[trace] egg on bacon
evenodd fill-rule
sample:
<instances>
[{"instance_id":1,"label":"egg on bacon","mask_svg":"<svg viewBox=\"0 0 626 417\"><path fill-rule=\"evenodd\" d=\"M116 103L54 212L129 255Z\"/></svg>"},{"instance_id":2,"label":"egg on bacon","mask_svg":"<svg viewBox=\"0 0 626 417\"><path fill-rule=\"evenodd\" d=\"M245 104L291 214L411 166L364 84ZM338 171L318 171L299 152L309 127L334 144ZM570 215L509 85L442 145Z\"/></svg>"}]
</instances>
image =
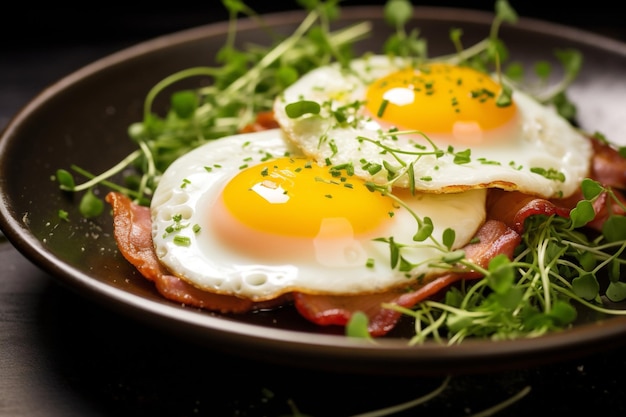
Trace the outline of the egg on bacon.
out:
<instances>
[{"instance_id":1,"label":"egg on bacon","mask_svg":"<svg viewBox=\"0 0 626 417\"><path fill-rule=\"evenodd\" d=\"M504 107L496 103L502 86L487 74L468 67L439 63L426 63L412 67L402 60L380 55L374 55L352 61L348 69L333 64L315 69L290 86L275 102L274 112L288 139L298 146L306 156L331 164L352 164L357 176L381 183L396 175L394 186L410 187L427 192L456 192L469 189L491 187L520 191L545 198L566 197L574 192L588 172L591 149L588 140L552 109L538 103L521 91L513 90L512 101ZM294 116L288 113L288 106L303 102L316 102L321 110Z\"/></svg>"},{"instance_id":2,"label":"egg on bacon","mask_svg":"<svg viewBox=\"0 0 626 417\"><path fill-rule=\"evenodd\" d=\"M512 101L504 107L497 104L501 86L488 75L470 68L439 63L408 67L402 62L381 55L354 60L348 70L335 64L315 69L290 86L275 102L274 113L281 129L238 135L213 141L177 159L163 175L151 203L154 243L157 256L170 272L203 290L261 301L295 291L313 294L352 295L381 292L443 273L432 262L439 259L446 229L456 232L451 250L465 246L485 220L487 188L496 187L549 198L571 195L587 174L591 150L589 142L565 120L520 91L513 91ZM432 220L433 234L425 241L413 240L423 219ZM403 245L402 257L412 268L397 268L393 260L393 244Z\"/></svg>"},{"instance_id":3,"label":"egg on bacon","mask_svg":"<svg viewBox=\"0 0 626 417\"><path fill-rule=\"evenodd\" d=\"M427 279L440 271L430 266L430 261L439 259L442 254L431 241L413 242L418 227L416 218L431 218L434 226L432 237L441 243L445 228L456 230L453 248L459 248L468 243L485 219L485 190L474 190L459 194L434 194L401 192L394 198L368 189L363 179L347 171L337 170L306 157L289 143L278 129L219 139L199 147L175 161L163 174L151 203L154 246L158 257L171 273L204 290L262 301L293 291L315 294L361 294L379 292L396 287L404 287L418 279ZM415 267L410 273L391 266L389 238L412 245L402 255Z\"/></svg>"}]
</instances>

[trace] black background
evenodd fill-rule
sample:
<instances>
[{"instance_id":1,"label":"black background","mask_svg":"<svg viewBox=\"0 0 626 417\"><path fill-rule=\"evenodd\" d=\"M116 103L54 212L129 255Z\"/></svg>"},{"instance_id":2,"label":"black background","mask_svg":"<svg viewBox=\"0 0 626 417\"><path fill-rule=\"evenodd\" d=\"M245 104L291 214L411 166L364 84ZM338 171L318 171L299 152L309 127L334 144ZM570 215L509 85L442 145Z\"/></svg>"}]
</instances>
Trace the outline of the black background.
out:
<instances>
[{"instance_id":1,"label":"black background","mask_svg":"<svg viewBox=\"0 0 626 417\"><path fill-rule=\"evenodd\" d=\"M2 11L4 18L0 30L4 35L2 44L11 47L34 47L58 44L97 44L120 40L137 40L208 23L227 19L228 15L220 0L208 0L203 2L156 2L130 1L124 6L107 2L84 2L77 5L51 2L36 6L29 2L13 2L11 10ZM522 16L547 20L557 23L593 28L598 27L623 26L623 15L617 9L614 3L607 0L598 0L591 2L568 2L528 0L508 0L513 8ZM457 7L490 11L494 10L494 0L458 0L418 1L414 0L413 5L421 6ZM259 14L301 8L296 1L271 2L266 0L247 0L247 4ZM385 0L346 0L339 3L343 6L358 5L383 5Z\"/></svg>"}]
</instances>

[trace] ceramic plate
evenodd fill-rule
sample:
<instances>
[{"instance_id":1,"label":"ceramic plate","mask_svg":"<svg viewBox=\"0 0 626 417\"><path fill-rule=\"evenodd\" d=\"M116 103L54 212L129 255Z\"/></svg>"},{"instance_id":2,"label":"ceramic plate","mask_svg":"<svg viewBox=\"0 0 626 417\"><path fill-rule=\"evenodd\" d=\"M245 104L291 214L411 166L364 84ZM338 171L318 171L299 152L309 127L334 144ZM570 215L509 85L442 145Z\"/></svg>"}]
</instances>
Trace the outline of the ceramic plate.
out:
<instances>
[{"instance_id":1,"label":"ceramic plate","mask_svg":"<svg viewBox=\"0 0 626 417\"><path fill-rule=\"evenodd\" d=\"M409 326L401 326L389 336L372 343L347 338L306 322L289 307L276 312L239 316L225 316L182 306L164 299L119 254L112 236L111 218L107 215L94 221L79 220L77 215L69 222L59 221L58 209L76 213L76 201L61 193L51 178L57 169L76 164L97 173L111 167L134 149L126 133L129 124L141 119L143 100L150 87L169 74L187 67L210 64L215 51L224 44L227 23L200 27L151 40L102 59L60 80L33 99L7 126L0 141L0 224L7 237L27 258L76 291L138 320L186 336L210 349L223 349L250 357L307 367L369 373L412 374L433 374L513 368L587 353L626 340L626 318L599 319L583 318L573 329L534 339L497 342L477 340L446 347L435 344L409 346L405 337L411 332ZM556 48L578 48L584 55L583 71L570 92L570 98L578 104L580 124L588 130L602 132L613 140L626 139L626 98L626 45L597 35L544 22L522 18L515 26L505 25L500 32L514 58L527 62L552 59ZM416 8L414 24L428 41L430 56L454 52L448 34L451 27L463 28L464 43L468 45L486 36L492 19L490 14L475 11L437 8ZM379 7L358 7L344 10L342 24L365 20L373 21L373 37L359 44L363 50L381 50L381 43L389 33ZM267 21L278 30L288 34L304 17L299 11L266 16ZM244 42L269 43L269 39L250 21L240 22L238 40Z\"/></svg>"}]
</instances>

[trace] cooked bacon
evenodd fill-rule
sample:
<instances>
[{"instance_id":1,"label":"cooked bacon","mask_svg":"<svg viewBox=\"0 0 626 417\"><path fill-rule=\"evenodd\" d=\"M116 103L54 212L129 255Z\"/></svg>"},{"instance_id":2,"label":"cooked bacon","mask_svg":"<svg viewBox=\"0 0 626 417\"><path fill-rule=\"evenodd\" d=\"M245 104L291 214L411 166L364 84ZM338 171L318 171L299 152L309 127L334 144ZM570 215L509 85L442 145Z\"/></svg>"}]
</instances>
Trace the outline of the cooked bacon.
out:
<instances>
[{"instance_id":1,"label":"cooked bacon","mask_svg":"<svg viewBox=\"0 0 626 417\"><path fill-rule=\"evenodd\" d=\"M524 231L524 221L530 216L535 215L557 215L567 217L572 207L570 201L566 204L558 205L552 201L518 192L512 192L495 189L491 189L488 194L487 205L487 217L490 219L499 220L520 234Z\"/></svg>"},{"instance_id":2,"label":"cooked bacon","mask_svg":"<svg viewBox=\"0 0 626 417\"><path fill-rule=\"evenodd\" d=\"M606 192L602 192L594 202L593 206L596 214L593 220L587 224L587 227L600 231L601 231L604 223L610 215L626 215L626 211L622 208L626 205L626 198L622 192L618 190L612 190L614 195L621 203L621 205L610 197Z\"/></svg>"},{"instance_id":3,"label":"cooked bacon","mask_svg":"<svg viewBox=\"0 0 626 417\"><path fill-rule=\"evenodd\" d=\"M591 178L592 178L604 185L623 190L626 189L626 158L622 157L617 150L605 142L595 139L591 139L594 153L592 160L592 167Z\"/></svg>"},{"instance_id":4,"label":"cooked bacon","mask_svg":"<svg viewBox=\"0 0 626 417\"><path fill-rule=\"evenodd\" d=\"M463 273L448 273L425 284L416 285L415 289L360 296L334 296L312 295L298 293L294 295L295 306L302 316L319 325L346 325L354 312L359 311L364 312L369 318L368 332L374 337L383 336L395 327L401 316L399 312L382 306L382 303L390 303L409 308L449 287L452 283L465 279L473 279L480 278L481 274L471 271ZM485 267L494 256L501 253L511 257L515 249L520 243L521 239L520 235L500 221L488 220L479 230L476 235L478 242L467 245L464 249L468 259L480 266Z\"/></svg>"},{"instance_id":5,"label":"cooked bacon","mask_svg":"<svg viewBox=\"0 0 626 417\"><path fill-rule=\"evenodd\" d=\"M270 302L256 303L249 300L227 295L216 294L201 290L181 279L170 274L157 258L152 241L150 212L148 208L135 204L123 194L115 192L109 192L106 197L106 201L113 207L114 221L114 235L119 249L123 256L147 279L154 282L159 293L168 299L188 305L226 313L241 313L257 309L270 308L283 304L289 300L283 298Z\"/></svg>"},{"instance_id":6,"label":"cooked bacon","mask_svg":"<svg viewBox=\"0 0 626 417\"><path fill-rule=\"evenodd\" d=\"M240 133L248 133L266 130L278 128L279 126L275 119L272 111L266 111L258 114L254 122L246 126L240 130Z\"/></svg>"},{"instance_id":7,"label":"cooked bacon","mask_svg":"<svg viewBox=\"0 0 626 417\"><path fill-rule=\"evenodd\" d=\"M152 246L150 213L148 209L134 204L123 194L112 192L107 195L107 201L113 206L115 239L122 254L147 279L154 282L157 289L165 298L198 307L225 313L244 313L255 309L275 307L293 301L298 312L309 321L324 326L332 325L345 326L355 311L362 311L368 315L370 334L375 337L384 336L398 324L401 314L392 309L382 307L382 303L392 303L409 308L428 298L436 295L458 281L480 278L480 274L471 271L445 274L428 282L408 288L379 294L352 296L311 295L296 293L268 303L257 303L227 295L213 294L199 289L168 272L159 262ZM477 233L479 242L467 245L464 249L469 260L483 267L497 254L505 254L510 257L520 242L525 220L530 216L542 214L567 217L571 211L582 198L581 190L566 199L545 199L516 192L489 190L487 204L487 220ZM618 189L626 190L626 160L615 150L603 142L593 139L594 154L590 176L604 185L612 187L616 197L626 204L626 198ZM612 213L625 214L622 208L602 193L594 203L596 217L588 226L599 231L607 217ZM273 115L269 112L259 115L255 123L245 128L244 133L278 127L273 119Z\"/></svg>"},{"instance_id":8,"label":"cooked bacon","mask_svg":"<svg viewBox=\"0 0 626 417\"><path fill-rule=\"evenodd\" d=\"M584 198L580 187L573 195L563 199L553 199L549 200L516 192L508 192L494 189L489 191L487 204L488 218L501 220L518 232L522 233L525 219L532 215L542 214L568 217L571 210ZM604 223L609 216L615 214L625 216L626 212L622 207L626 206L626 197L621 190L626 189L626 160L617 151L606 144L597 140L592 140L594 147L594 155L592 161L592 170L589 177L606 187L611 187L614 195L621 203L615 202L606 192L602 192L593 203L595 218L587 224L588 228L600 231Z\"/></svg>"}]
</instances>

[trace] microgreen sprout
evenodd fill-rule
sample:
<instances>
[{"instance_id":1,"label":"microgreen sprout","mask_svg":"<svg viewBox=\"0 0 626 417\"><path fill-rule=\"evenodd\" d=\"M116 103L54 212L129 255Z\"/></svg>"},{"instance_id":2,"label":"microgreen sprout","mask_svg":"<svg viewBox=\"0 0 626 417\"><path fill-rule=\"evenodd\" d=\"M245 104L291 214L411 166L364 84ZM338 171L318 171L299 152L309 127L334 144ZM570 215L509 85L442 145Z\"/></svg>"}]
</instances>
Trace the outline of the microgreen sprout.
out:
<instances>
[{"instance_id":1,"label":"microgreen sprout","mask_svg":"<svg viewBox=\"0 0 626 417\"><path fill-rule=\"evenodd\" d=\"M90 187L84 195L80 202L79 206L79 210L82 215L86 218L90 218L99 216L103 212L104 208L104 202L100 199L95 196L92 189Z\"/></svg>"},{"instance_id":2,"label":"microgreen sprout","mask_svg":"<svg viewBox=\"0 0 626 417\"><path fill-rule=\"evenodd\" d=\"M493 339L508 339L520 337L534 337L569 327L577 319L579 306L583 306L599 314L612 315L626 315L626 310L613 309L605 306L604 297L611 302L626 301L626 282L620 280L620 271L626 270L626 218L622 215L610 215L598 237L590 237L579 229L595 218L592 203L604 195L626 212L626 207L612 190L586 178L582 183L584 198L570 214L569 218L557 216L535 215L527 219L521 241L513 260L502 254L493 258L486 269L474 264L465 258L462 251L450 251L452 238L444 233L444 245L438 266L455 265L479 272L485 277L473 283L464 282L447 290L443 301L425 299L412 310L387 303L385 307L399 311L414 318L416 334L410 343L417 344L432 339L451 344L458 343L468 337L489 337ZM390 245L394 265L403 271L408 265L402 260L402 249L408 245L390 239L378 239ZM609 277L608 286L602 295L600 281L601 276Z\"/></svg>"},{"instance_id":3,"label":"microgreen sprout","mask_svg":"<svg viewBox=\"0 0 626 417\"><path fill-rule=\"evenodd\" d=\"M274 99L288 85L310 70L333 60L347 62L352 56L352 46L370 33L371 23L364 21L331 32L329 23L338 16L337 2L311 2L307 16L288 37L281 37L266 26L256 13L242 1L229 0L223 2L230 14L230 23L226 42L216 55L217 65L188 68L165 77L148 91L144 103L143 120L128 127L128 135L139 147L104 173L93 174L73 164L72 171L89 179L81 184L77 184L69 170L58 170L57 179L61 190L76 193L83 192L95 186L102 186L121 192L140 204L147 205L163 171L180 156L209 141L238 133L244 127L253 122L257 114L271 109ZM266 29L273 45L269 47L256 46L239 49L236 40L237 20L240 13L255 19ZM173 93L170 98L170 106L165 115L159 115L155 109L155 100L167 89L185 80L211 80L211 85L193 90L185 90ZM130 183L127 188L112 181L120 176L123 182ZM137 171L129 175L129 170Z\"/></svg>"},{"instance_id":4,"label":"microgreen sprout","mask_svg":"<svg viewBox=\"0 0 626 417\"><path fill-rule=\"evenodd\" d=\"M427 42L419 36L419 30L415 29L407 33L406 26L410 21L413 16L413 7L410 1L406 0L390 0L385 4L384 13L384 17L386 22L395 29L395 33L388 38L384 46L384 52L388 54L412 59L418 63L427 58Z\"/></svg>"},{"instance_id":5,"label":"microgreen sprout","mask_svg":"<svg viewBox=\"0 0 626 417\"><path fill-rule=\"evenodd\" d=\"M355 337L357 338L372 339L367 329L368 319L366 314L362 312L356 312L352 316L346 328L346 335L349 337Z\"/></svg>"},{"instance_id":6,"label":"microgreen sprout","mask_svg":"<svg viewBox=\"0 0 626 417\"><path fill-rule=\"evenodd\" d=\"M59 211L58 209L58 217L63 220L65 221L69 221L69 213L65 210L60 209Z\"/></svg>"}]
</instances>

